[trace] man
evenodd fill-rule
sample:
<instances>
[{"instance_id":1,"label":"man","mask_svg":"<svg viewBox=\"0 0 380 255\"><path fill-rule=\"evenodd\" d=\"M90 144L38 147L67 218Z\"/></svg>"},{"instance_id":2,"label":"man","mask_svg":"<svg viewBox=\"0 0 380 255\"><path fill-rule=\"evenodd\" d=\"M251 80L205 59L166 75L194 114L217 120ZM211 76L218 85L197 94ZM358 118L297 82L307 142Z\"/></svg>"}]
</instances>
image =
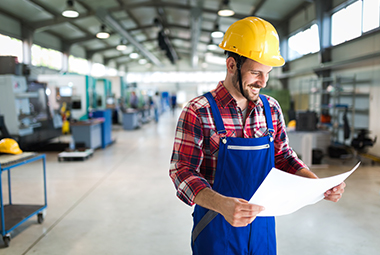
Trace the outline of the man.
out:
<instances>
[{"instance_id":1,"label":"man","mask_svg":"<svg viewBox=\"0 0 380 255\"><path fill-rule=\"evenodd\" d=\"M231 25L219 46L226 51L227 57L226 62L227 74L225 80L220 82L215 90L191 100L183 110L179 119L176 132L171 163L170 174L177 190L177 195L181 200L190 205L196 204L194 211L194 226L192 236L192 244L193 254L276 254L276 242L274 217L256 217L264 208L259 205L249 204L248 201L273 167L308 178L318 178L297 156L289 146L285 128L285 122L278 102L271 97L260 95L260 89L265 87L273 66L283 66L284 60L279 53L279 41L277 33L273 26L266 21L255 17L249 17L238 21ZM325 192L325 199L337 202L344 191L345 183Z\"/></svg>"}]
</instances>

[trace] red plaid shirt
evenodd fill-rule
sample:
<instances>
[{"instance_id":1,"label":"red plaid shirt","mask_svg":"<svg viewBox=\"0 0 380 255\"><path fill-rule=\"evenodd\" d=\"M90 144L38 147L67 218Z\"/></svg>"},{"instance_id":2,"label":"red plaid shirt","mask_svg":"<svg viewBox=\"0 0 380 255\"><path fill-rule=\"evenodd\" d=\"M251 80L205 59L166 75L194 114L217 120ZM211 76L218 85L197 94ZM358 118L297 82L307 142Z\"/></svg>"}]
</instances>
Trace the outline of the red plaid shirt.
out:
<instances>
[{"instance_id":1,"label":"red plaid shirt","mask_svg":"<svg viewBox=\"0 0 380 255\"><path fill-rule=\"evenodd\" d=\"M193 205L195 196L204 188L213 186L216 169L220 136L217 134L210 106L207 99L203 96L199 96L190 101L183 110L179 118L176 130L174 145L170 168L170 175L177 190L177 196L183 201L189 205ZM265 136L268 133L265 116L261 100L254 102L249 102L247 117L243 126L243 115L235 100L223 85L223 82L219 82L217 88L211 92L215 99L221 114L228 137L242 137L249 138ZM271 97L267 96L270 105L274 130L275 160L275 167L291 173L295 173L299 169L306 166L303 162L298 159L294 151L289 147L285 124L280 106L276 100Z\"/></svg>"}]
</instances>

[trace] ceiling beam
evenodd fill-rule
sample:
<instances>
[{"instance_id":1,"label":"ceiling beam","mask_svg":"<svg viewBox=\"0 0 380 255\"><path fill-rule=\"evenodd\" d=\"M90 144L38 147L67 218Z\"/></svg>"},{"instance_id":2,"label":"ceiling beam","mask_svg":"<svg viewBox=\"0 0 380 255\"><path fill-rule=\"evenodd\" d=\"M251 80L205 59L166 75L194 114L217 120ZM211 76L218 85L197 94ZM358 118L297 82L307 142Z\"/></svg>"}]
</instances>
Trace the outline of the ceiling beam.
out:
<instances>
[{"instance_id":1,"label":"ceiling beam","mask_svg":"<svg viewBox=\"0 0 380 255\"><path fill-rule=\"evenodd\" d=\"M148 2L141 2L128 4L124 4L124 9L129 9L145 7L154 7L159 8L157 7L170 8L183 9L189 11L191 10L191 6L187 4L176 3L172 2L164 2L150 1ZM218 10L214 9L204 8L202 8L202 12L216 14ZM235 13L232 17L237 19L241 19L247 17L247 15ZM108 9L109 12L114 12L119 11L121 10L117 7L113 7Z\"/></svg>"},{"instance_id":2,"label":"ceiling beam","mask_svg":"<svg viewBox=\"0 0 380 255\"><path fill-rule=\"evenodd\" d=\"M260 9L266 1L267 0L260 0L257 4L253 6L254 8L251 14L251 16L255 16L256 14Z\"/></svg>"},{"instance_id":3,"label":"ceiling beam","mask_svg":"<svg viewBox=\"0 0 380 255\"><path fill-rule=\"evenodd\" d=\"M113 18L107 10L100 8L98 8L97 13L96 11L98 18L99 18L108 26L127 40L133 45L146 57L154 64L158 66L163 66L163 65L159 59L148 50L141 44L128 32L124 29L122 25Z\"/></svg>"},{"instance_id":4,"label":"ceiling beam","mask_svg":"<svg viewBox=\"0 0 380 255\"><path fill-rule=\"evenodd\" d=\"M40 32L50 28L52 26L53 26L65 23L69 23L73 22L73 19L64 17L62 16L56 16L52 19L40 21L32 22L29 23L31 27L35 28L38 32ZM94 15L96 13L94 12L89 12L85 14L81 14L74 20L78 20L80 19L89 17Z\"/></svg>"}]
</instances>

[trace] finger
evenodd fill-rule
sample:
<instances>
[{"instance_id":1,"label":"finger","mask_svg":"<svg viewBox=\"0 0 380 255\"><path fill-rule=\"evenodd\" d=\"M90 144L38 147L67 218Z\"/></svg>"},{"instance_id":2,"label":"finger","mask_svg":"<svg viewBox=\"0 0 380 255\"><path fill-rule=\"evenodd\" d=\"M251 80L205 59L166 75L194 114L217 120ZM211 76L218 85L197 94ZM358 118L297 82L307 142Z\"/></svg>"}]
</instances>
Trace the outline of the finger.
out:
<instances>
[{"instance_id":1,"label":"finger","mask_svg":"<svg viewBox=\"0 0 380 255\"><path fill-rule=\"evenodd\" d=\"M338 202L342 196L342 194L340 193L336 193L338 194L333 194L325 196L325 200L333 201L334 202Z\"/></svg>"},{"instance_id":2,"label":"finger","mask_svg":"<svg viewBox=\"0 0 380 255\"><path fill-rule=\"evenodd\" d=\"M334 191L344 190L344 189L346 185L343 181L342 183L333 188L333 192Z\"/></svg>"},{"instance_id":3,"label":"finger","mask_svg":"<svg viewBox=\"0 0 380 255\"><path fill-rule=\"evenodd\" d=\"M325 195L329 195L331 194L338 193L340 194L344 192L344 189L346 185L343 181L342 183L336 186L325 192Z\"/></svg>"},{"instance_id":4,"label":"finger","mask_svg":"<svg viewBox=\"0 0 380 255\"><path fill-rule=\"evenodd\" d=\"M246 206L242 207L240 211L243 214L241 215L249 216L247 217L255 216L265 209L263 206L253 205L249 205L251 206Z\"/></svg>"},{"instance_id":5,"label":"finger","mask_svg":"<svg viewBox=\"0 0 380 255\"><path fill-rule=\"evenodd\" d=\"M241 202L240 206L240 210L243 211L251 211L260 212L264 210L265 208L262 206L254 204L252 204L247 201L243 199L239 199L239 202Z\"/></svg>"}]
</instances>

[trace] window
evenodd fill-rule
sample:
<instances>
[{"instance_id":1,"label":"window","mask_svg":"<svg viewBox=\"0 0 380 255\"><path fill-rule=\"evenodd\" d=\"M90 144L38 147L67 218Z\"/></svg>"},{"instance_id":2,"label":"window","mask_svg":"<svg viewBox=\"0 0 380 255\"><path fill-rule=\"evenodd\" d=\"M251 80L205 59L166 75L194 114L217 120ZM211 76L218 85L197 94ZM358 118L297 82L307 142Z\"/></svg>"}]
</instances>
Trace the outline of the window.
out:
<instances>
[{"instance_id":1,"label":"window","mask_svg":"<svg viewBox=\"0 0 380 255\"><path fill-rule=\"evenodd\" d=\"M106 75L106 68L103 64L97 63L93 63L92 65L91 72L91 76L98 77L100 77Z\"/></svg>"},{"instance_id":2,"label":"window","mask_svg":"<svg viewBox=\"0 0 380 255\"><path fill-rule=\"evenodd\" d=\"M0 55L12 56L16 56L18 60L19 63L23 62L23 50L22 41L11 37L0 34L0 46L1 44L0 51Z\"/></svg>"},{"instance_id":3,"label":"window","mask_svg":"<svg viewBox=\"0 0 380 255\"><path fill-rule=\"evenodd\" d=\"M301 57L306 54L318 52L320 50L319 39L318 26L315 24L311 26L311 27L292 36L288 39L288 56L289 60L293 60Z\"/></svg>"},{"instance_id":4,"label":"window","mask_svg":"<svg viewBox=\"0 0 380 255\"><path fill-rule=\"evenodd\" d=\"M58 51L41 47L37 45L33 44L31 49L32 59L32 65L39 66L44 66L52 69L61 70L62 68L62 53Z\"/></svg>"},{"instance_id":5,"label":"window","mask_svg":"<svg viewBox=\"0 0 380 255\"><path fill-rule=\"evenodd\" d=\"M379 27L380 19L380 0L364 0L363 3L363 33Z\"/></svg>"},{"instance_id":6,"label":"window","mask_svg":"<svg viewBox=\"0 0 380 255\"><path fill-rule=\"evenodd\" d=\"M78 58L71 55L70 54L68 61L68 71L74 73L82 74L85 75L89 74L89 65L87 60L82 58Z\"/></svg>"},{"instance_id":7,"label":"window","mask_svg":"<svg viewBox=\"0 0 380 255\"><path fill-rule=\"evenodd\" d=\"M331 44L334 46L361 36L362 34L371 30L379 27L380 0L359 0L340 10L334 13L331 18Z\"/></svg>"},{"instance_id":8,"label":"window","mask_svg":"<svg viewBox=\"0 0 380 255\"><path fill-rule=\"evenodd\" d=\"M331 42L333 46L355 38L360 36L361 34L362 7L362 1L356 1L356 2L341 10L333 14L331 20L332 25L331 30L332 35L331 38Z\"/></svg>"}]
</instances>

